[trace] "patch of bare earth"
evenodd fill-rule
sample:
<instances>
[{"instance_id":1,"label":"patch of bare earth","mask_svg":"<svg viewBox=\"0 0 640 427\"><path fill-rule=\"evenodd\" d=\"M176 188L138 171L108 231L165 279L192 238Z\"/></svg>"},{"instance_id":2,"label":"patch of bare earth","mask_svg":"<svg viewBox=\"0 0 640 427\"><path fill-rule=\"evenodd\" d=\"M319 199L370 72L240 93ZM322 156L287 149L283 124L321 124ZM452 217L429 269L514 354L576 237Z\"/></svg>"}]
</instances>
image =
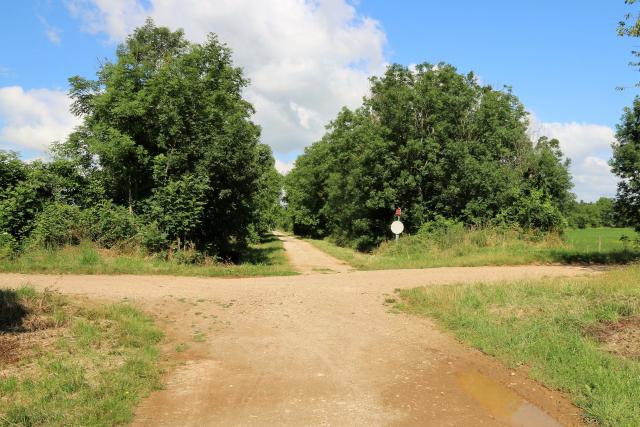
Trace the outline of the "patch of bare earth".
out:
<instances>
[{"instance_id":1,"label":"patch of bare earth","mask_svg":"<svg viewBox=\"0 0 640 427\"><path fill-rule=\"evenodd\" d=\"M28 359L37 351L45 350L53 347L57 339L64 334L65 328L59 327L51 317L48 304L42 298L17 307L22 314L14 319L5 319L0 328L0 377L18 373L18 368L13 365ZM11 310L15 311L16 307L8 307L2 306L0 309ZM24 371L24 365L19 370Z\"/></svg>"},{"instance_id":2,"label":"patch of bare earth","mask_svg":"<svg viewBox=\"0 0 640 427\"><path fill-rule=\"evenodd\" d=\"M622 356L635 359L640 359L640 316L626 317L616 322L604 322L590 328L586 333L601 343L601 348L606 351Z\"/></svg>"}]
</instances>

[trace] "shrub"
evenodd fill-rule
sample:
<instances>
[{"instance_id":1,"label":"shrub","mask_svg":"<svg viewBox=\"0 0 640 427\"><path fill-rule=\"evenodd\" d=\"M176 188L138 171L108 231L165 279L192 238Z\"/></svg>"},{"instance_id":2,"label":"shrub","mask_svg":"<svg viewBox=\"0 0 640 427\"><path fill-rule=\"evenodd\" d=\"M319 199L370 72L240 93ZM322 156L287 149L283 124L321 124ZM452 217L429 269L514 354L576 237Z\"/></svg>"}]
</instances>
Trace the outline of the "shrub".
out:
<instances>
[{"instance_id":1,"label":"shrub","mask_svg":"<svg viewBox=\"0 0 640 427\"><path fill-rule=\"evenodd\" d=\"M195 245L193 243L189 243L180 248L176 248L170 251L170 259L178 264L201 264L205 262L205 257L203 253L195 249Z\"/></svg>"},{"instance_id":2,"label":"shrub","mask_svg":"<svg viewBox=\"0 0 640 427\"><path fill-rule=\"evenodd\" d=\"M541 191L537 190L532 190L529 195L521 194L518 199L517 203L502 210L497 217L497 221L506 224L517 224L526 229L536 229L542 231L555 231L562 230L566 225L566 220L560 210L554 205L549 197Z\"/></svg>"},{"instance_id":3,"label":"shrub","mask_svg":"<svg viewBox=\"0 0 640 427\"><path fill-rule=\"evenodd\" d=\"M436 216L434 220L425 223L419 228L418 235L433 241L442 249L450 248L461 244L464 242L465 234L465 229L463 223L454 219L450 219L440 216Z\"/></svg>"},{"instance_id":4,"label":"shrub","mask_svg":"<svg viewBox=\"0 0 640 427\"><path fill-rule=\"evenodd\" d=\"M17 242L14 237L10 234L6 232L0 232L0 260L5 259L12 259L16 252L17 252L18 246Z\"/></svg>"},{"instance_id":5,"label":"shrub","mask_svg":"<svg viewBox=\"0 0 640 427\"><path fill-rule=\"evenodd\" d=\"M138 236L141 245L148 251L154 253L161 252L167 248L167 234L159 229L157 222L153 222L140 226Z\"/></svg>"},{"instance_id":6,"label":"shrub","mask_svg":"<svg viewBox=\"0 0 640 427\"><path fill-rule=\"evenodd\" d=\"M86 230L83 224L83 214L79 207L57 202L48 205L36 216L33 229L29 237L29 244L46 248L62 246L68 244L78 244L82 238L86 236Z\"/></svg>"},{"instance_id":7,"label":"shrub","mask_svg":"<svg viewBox=\"0 0 640 427\"><path fill-rule=\"evenodd\" d=\"M127 208L115 205L108 200L94 207L89 209L86 214L86 220L88 223L89 234L91 239L100 245L109 248L117 244L130 240L135 237L138 233L139 228L138 224L139 220L135 215L129 212Z\"/></svg>"}]
</instances>

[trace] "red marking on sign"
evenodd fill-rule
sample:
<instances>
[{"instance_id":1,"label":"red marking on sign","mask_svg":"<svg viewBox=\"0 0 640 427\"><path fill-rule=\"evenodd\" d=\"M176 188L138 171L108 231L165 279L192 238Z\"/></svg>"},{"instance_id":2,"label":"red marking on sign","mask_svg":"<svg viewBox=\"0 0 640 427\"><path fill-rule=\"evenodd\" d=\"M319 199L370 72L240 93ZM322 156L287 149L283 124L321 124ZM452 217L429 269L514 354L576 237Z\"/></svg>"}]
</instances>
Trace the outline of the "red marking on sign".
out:
<instances>
[{"instance_id":1,"label":"red marking on sign","mask_svg":"<svg viewBox=\"0 0 640 427\"><path fill-rule=\"evenodd\" d=\"M401 208L397 208L395 214L395 215L399 217L400 215L401 217Z\"/></svg>"}]
</instances>

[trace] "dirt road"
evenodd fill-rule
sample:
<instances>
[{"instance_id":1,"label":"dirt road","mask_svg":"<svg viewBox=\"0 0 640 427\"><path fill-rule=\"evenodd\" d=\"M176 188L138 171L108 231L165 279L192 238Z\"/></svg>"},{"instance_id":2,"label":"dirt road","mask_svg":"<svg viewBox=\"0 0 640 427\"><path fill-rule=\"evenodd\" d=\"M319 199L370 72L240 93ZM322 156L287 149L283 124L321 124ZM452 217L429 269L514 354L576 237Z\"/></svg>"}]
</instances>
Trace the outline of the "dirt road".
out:
<instances>
[{"instance_id":1,"label":"dirt road","mask_svg":"<svg viewBox=\"0 0 640 427\"><path fill-rule=\"evenodd\" d=\"M282 242L290 263L296 270L302 274L333 273L337 272L342 273L354 270L350 265L327 254L315 248L309 243L285 234L273 232Z\"/></svg>"},{"instance_id":2,"label":"dirt road","mask_svg":"<svg viewBox=\"0 0 640 427\"><path fill-rule=\"evenodd\" d=\"M264 278L226 279L148 276L0 275L0 286L14 286L29 283L38 288L52 287L64 293L111 300L130 299L159 318L169 337L164 347L168 368L166 389L152 394L139 408L134 425L157 426L218 426L319 425L352 426L392 425L474 426L495 425L548 426L580 424L578 412L563 396L525 378L521 372L510 372L487 356L458 344L450 335L440 332L429 320L393 313L386 302L396 288L463 282L511 280L549 276L587 275L591 270L578 267L526 266L514 267L444 268L421 270L354 272ZM311 245L300 245L297 250L316 251ZM187 343L188 349L179 353L175 347Z\"/></svg>"}]
</instances>

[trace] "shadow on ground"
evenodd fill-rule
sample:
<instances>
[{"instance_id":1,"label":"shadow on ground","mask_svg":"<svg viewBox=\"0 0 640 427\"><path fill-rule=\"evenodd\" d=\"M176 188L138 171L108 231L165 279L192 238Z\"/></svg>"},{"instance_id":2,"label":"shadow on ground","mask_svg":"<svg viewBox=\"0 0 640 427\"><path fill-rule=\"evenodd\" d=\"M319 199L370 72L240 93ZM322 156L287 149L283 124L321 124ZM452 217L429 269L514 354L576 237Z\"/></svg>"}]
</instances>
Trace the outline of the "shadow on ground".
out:
<instances>
[{"instance_id":1,"label":"shadow on ground","mask_svg":"<svg viewBox=\"0 0 640 427\"><path fill-rule=\"evenodd\" d=\"M558 262L568 264L624 264L640 261L640 251L624 249L625 250L619 250L603 252L574 252L563 250L565 251L552 251L552 257Z\"/></svg>"},{"instance_id":2,"label":"shadow on ground","mask_svg":"<svg viewBox=\"0 0 640 427\"><path fill-rule=\"evenodd\" d=\"M0 290L0 333L4 332L15 331L21 327L23 319L27 315L27 311L20 303L16 292L12 290Z\"/></svg>"},{"instance_id":3,"label":"shadow on ground","mask_svg":"<svg viewBox=\"0 0 640 427\"><path fill-rule=\"evenodd\" d=\"M242 251L238 256L237 262L251 264L255 264L268 265L273 264L273 254L285 251L281 246L263 246L257 247L253 246L243 249ZM275 242L278 238L272 235L265 235L260 240L260 244L264 245Z\"/></svg>"}]
</instances>

